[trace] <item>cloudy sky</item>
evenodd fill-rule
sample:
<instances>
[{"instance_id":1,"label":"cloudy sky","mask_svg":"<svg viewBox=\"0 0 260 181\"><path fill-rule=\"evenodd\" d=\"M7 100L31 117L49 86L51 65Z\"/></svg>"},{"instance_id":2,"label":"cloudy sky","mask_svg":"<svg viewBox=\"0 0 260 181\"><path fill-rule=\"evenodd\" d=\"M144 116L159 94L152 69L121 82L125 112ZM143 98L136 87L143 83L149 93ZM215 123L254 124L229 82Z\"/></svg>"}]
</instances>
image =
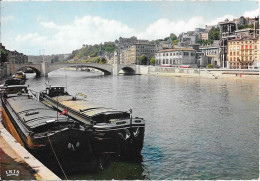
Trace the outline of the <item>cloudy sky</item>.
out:
<instances>
[{"instance_id":1,"label":"cloudy sky","mask_svg":"<svg viewBox=\"0 0 260 181\"><path fill-rule=\"evenodd\" d=\"M107 41L113 41L120 37L126 37L137 36L138 39L145 39L152 40L166 37L173 33L177 35L185 31L193 30L198 27L205 28L205 25L212 25L227 18L232 19L242 16L251 17L256 17L259 13L259 6L257 1L159 1L125 1L121 2L115 1L50 1L1 1L2 25L1 40L8 50L15 50L30 55L67 53L71 53L72 50L79 49L84 44L97 44Z\"/></svg>"}]
</instances>

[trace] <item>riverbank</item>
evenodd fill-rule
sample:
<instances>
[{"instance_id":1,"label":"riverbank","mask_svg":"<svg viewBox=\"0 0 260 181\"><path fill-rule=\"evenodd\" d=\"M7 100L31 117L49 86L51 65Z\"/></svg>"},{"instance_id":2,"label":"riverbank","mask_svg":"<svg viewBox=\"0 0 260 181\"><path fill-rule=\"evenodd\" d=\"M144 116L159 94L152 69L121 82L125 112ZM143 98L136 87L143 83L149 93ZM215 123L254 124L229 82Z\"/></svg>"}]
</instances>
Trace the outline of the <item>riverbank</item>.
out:
<instances>
[{"instance_id":1,"label":"riverbank","mask_svg":"<svg viewBox=\"0 0 260 181\"><path fill-rule=\"evenodd\" d=\"M144 75L161 76L185 77L196 78L217 79L237 79L242 80L240 79L247 80L259 80L259 70L241 69L235 69L237 70L231 69L191 69L193 68L186 69L167 67L146 66L140 66L140 73Z\"/></svg>"},{"instance_id":2,"label":"riverbank","mask_svg":"<svg viewBox=\"0 0 260 181\"><path fill-rule=\"evenodd\" d=\"M218 73L210 74L194 74L176 73L168 73L159 72L152 74L148 74L146 75L157 76L175 77L198 78L211 79L224 79L241 80L259 80L259 75L246 75L242 74L240 77L240 74L221 74L222 73L216 74Z\"/></svg>"}]
</instances>

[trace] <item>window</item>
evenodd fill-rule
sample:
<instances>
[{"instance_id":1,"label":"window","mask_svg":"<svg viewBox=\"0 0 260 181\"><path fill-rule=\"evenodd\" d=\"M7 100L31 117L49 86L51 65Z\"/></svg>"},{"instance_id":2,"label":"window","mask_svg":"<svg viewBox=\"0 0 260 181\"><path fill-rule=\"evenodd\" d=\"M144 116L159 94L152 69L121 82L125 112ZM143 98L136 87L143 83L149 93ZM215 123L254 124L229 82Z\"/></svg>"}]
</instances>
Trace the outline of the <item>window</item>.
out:
<instances>
[{"instance_id":1,"label":"window","mask_svg":"<svg viewBox=\"0 0 260 181\"><path fill-rule=\"evenodd\" d=\"M184 52L183 54L184 56L188 56L190 54L188 52Z\"/></svg>"},{"instance_id":2,"label":"window","mask_svg":"<svg viewBox=\"0 0 260 181\"><path fill-rule=\"evenodd\" d=\"M166 53L166 56L168 56L168 53Z\"/></svg>"},{"instance_id":3,"label":"window","mask_svg":"<svg viewBox=\"0 0 260 181\"><path fill-rule=\"evenodd\" d=\"M172 53L170 53L170 56L172 56Z\"/></svg>"},{"instance_id":4,"label":"window","mask_svg":"<svg viewBox=\"0 0 260 181\"><path fill-rule=\"evenodd\" d=\"M230 61L232 61L232 57L231 56Z\"/></svg>"},{"instance_id":5,"label":"window","mask_svg":"<svg viewBox=\"0 0 260 181\"><path fill-rule=\"evenodd\" d=\"M173 53L173 56L175 56L175 53Z\"/></svg>"}]
</instances>

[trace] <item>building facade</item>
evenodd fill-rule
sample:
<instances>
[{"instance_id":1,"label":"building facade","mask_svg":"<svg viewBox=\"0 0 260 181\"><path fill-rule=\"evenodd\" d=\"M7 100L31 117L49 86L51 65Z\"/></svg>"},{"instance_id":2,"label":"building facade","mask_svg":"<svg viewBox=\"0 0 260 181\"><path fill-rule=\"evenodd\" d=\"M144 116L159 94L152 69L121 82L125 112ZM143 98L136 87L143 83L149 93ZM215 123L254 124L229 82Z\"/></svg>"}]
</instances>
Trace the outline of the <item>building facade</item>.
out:
<instances>
[{"instance_id":1,"label":"building facade","mask_svg":"<svg viewBox=\"0 0 260 181\"><path fill-rule=\"evenodd\" d=\"M121 50L120 53L120 64L139 64L139 57L144 54L145 55L150 59L150 58L154 57L155 51L155 45L151 44L134 44L126 48Z\"/></svg>"},{"instance_id":2,"label":"building facade","mask_svg":"<svg viewBox=\"0 0 260 181\"><path fill-rule=\"evenodd\" d=\"M207 46L203 47L200 47L200 52L202 52L203 53L205 57L204 61L200 63L201 68L202 67L206 67L209 63L210 64L214 67L216 68L220 67L221 63L220 65L220 47L218 46Z\"/></svg>"},{"instance_id":3,"label":"building facade","mask_svg":"<svg viewBox=\"0 0 260 181\"><path fill-rule=\"evenodd\" d=\"M255 38L237 38L229 41L228 44L228 68L235 69L247 69L250 67L256 65L254 64L259 64L259 38L257 37Z\"/></svg>"},{"instance_id":4,"label":"building facade","mask_svg":"<svg viewBox=\"0 0 260 181\"><path fill-rule=\"evenodd\" d=\"M27 56L22 53L20 53L16 51L11 51L7 50L8 57L8 61L9 63L18 64L28 63L28 56Z\"/></svg>"},{"instance_id":5,"label":"building facade","mask_svg":"<svg viewBox=\"0 0 260 181\"><path fill-rule=\"evenodd\" d=\"M220 30L220 42L219 44L221 48L220 53L221 54L220 59L222 69L227 67L227 56L228 48L227 50L228 41L229 41L236 38L236 36L235 32L237 29L237 24L234 22L227 19L223 22L219 22Z\"/></svg>"},{"instance_id":6,"label":"building facade","mask_svg":"<svg viewBox=\"0 0 260 181\"><path fill-rule=\"evenodd\" d=\"M189 65L192 67L197 67L196 56L195 50L190 48L176 48L172 49L169 49L161 50L155 54L156 64L157 65L162 66L167 65L171 64L170 65L178 67L181 65Z\"/></svg>"}]
</instances>

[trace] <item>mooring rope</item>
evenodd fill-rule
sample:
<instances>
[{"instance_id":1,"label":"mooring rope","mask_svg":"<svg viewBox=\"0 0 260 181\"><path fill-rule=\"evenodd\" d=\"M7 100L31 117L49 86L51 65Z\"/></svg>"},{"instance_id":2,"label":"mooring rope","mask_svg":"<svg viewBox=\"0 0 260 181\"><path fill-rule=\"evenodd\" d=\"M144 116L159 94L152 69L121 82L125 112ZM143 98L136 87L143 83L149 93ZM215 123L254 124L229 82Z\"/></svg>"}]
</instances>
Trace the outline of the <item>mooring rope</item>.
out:
<instances>
[{"instance_id":1,"label":"mooring rope","mask_svg":"<svg viewBox=\"0 0 260 181\"><path fill-rule=\"evenodd\" d=\"M60 167L66 179L67 181L68 179L61 165L55 152L49 137L48 135L48 139L51 146L53 152Z\"/></svg>"}]
</instances>

